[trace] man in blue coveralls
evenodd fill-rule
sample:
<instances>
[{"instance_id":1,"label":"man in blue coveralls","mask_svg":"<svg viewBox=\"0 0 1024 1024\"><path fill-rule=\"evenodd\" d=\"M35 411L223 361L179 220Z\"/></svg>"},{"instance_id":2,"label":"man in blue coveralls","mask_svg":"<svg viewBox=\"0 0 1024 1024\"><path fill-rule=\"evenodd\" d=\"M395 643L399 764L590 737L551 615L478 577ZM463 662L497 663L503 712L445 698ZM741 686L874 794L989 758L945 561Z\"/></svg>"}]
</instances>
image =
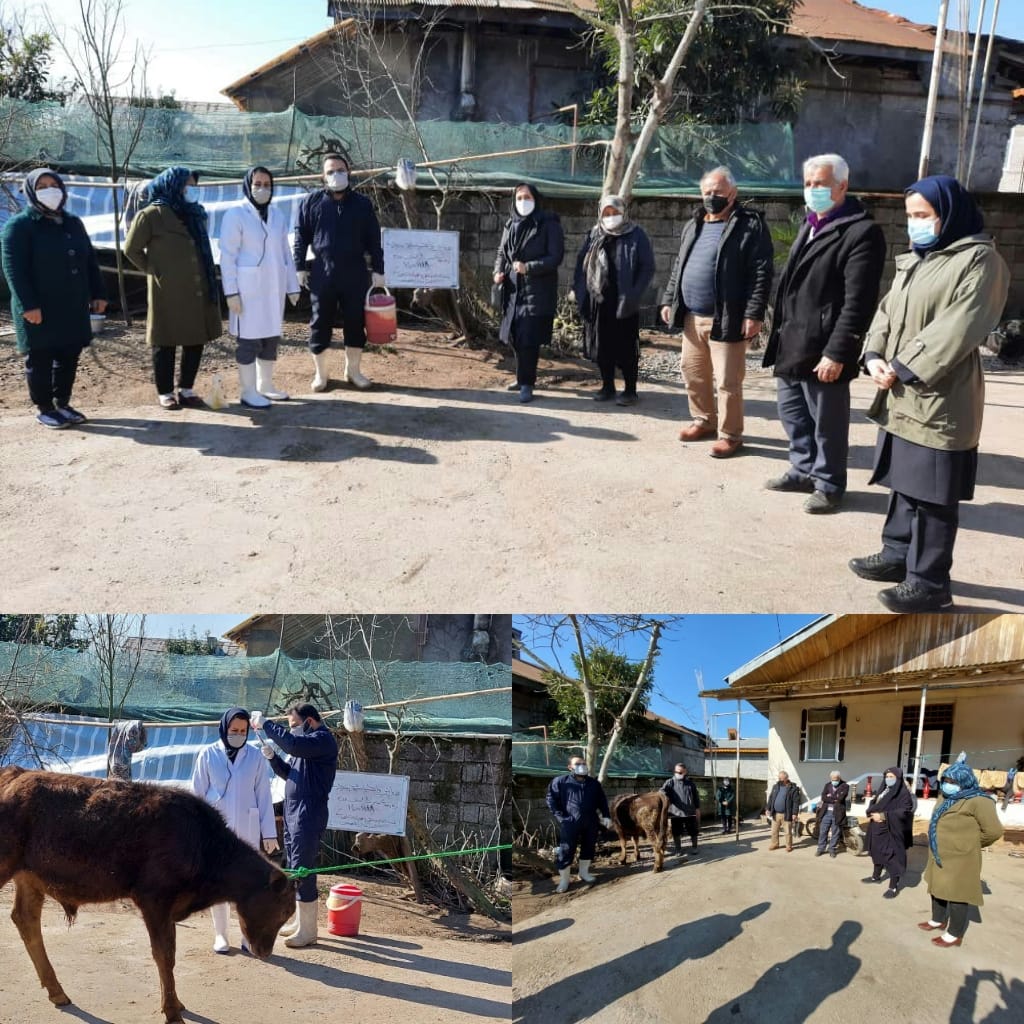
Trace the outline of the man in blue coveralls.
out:
<instances>
[{"instance_id":1,"label":"man in blue coveralls","mask_svg":"<svg viewBox=\"0 0 1024 1024\"><path fill-rule=\"evenodd\" d=\"M267 735L288 757L282 758L267 744L261 748L276 775L286 780L284 804L284 834L287 868L315 867L320 844L328 823L328 800L337 769L338 743L313 705L302 702L288 712L290 730L269 720L257 711L251 713L251 726L264 729ZM309 945L317 940L317 878L312 875L298 881L296 889L295 930L283 929L286 945L295 948Z\"/></svg>"},{"instance_id":2,"label":"man in blue coveralls","mask_svg":"<svg viewBox=\"0 0 1024 1024\"><path fill-rule=\"evenodd\" d=\"M602 785L595 779L589 777L589 769L583 758L574 755L568 762L569 774L555 778L549 786L546 799L549 808L559 824L559 844L556 864L561 878L555 891L563 893L569 889L571 866L579 846L579 877L586 884L593 884L597 879L588 872L594 855L599 823L611 829L609 806Z\"/></svg>"}]
</instances>

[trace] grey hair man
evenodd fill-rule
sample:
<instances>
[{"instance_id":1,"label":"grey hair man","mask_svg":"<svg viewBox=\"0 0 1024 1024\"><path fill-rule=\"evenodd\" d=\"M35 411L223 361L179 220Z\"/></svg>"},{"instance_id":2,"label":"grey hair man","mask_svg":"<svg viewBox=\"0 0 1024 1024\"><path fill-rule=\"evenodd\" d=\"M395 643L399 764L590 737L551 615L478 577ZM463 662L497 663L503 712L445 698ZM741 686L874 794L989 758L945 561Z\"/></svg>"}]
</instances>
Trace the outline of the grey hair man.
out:
<instances>
[{"instance_id":1,"label":"grey hair man","mask_svg":"<svg viewBox=\"0 0 1024 1024\"><path fill-rule=\"evenodd\" d=\"M831 858L837 857L837 844L845 823L847 803L849 796L849 785L843 781L839 769L832 769L829 780L824 786L816 810L818 837L816 856L823 856L827 848Z\"/></svg>"},{"instance_id":2,"label":"grey hair man","mask_svg":"<svg viewBox=\"0 0 1024 1024\"><path fill-rule=\"evenodd\" d=\"M765 483L768 490L808 492L803 510L811 514L835 512L839 507L846 489L850 406L850 381L857 376L862 341L877 306L886 250L884 234L858 199L849 195L849 167L838 153L808 158L803 169L806 218L793 244L775 290L773 324L762 365L775 368L779 415L789 440L789 470Z\"/></svg>"}]
</instances>

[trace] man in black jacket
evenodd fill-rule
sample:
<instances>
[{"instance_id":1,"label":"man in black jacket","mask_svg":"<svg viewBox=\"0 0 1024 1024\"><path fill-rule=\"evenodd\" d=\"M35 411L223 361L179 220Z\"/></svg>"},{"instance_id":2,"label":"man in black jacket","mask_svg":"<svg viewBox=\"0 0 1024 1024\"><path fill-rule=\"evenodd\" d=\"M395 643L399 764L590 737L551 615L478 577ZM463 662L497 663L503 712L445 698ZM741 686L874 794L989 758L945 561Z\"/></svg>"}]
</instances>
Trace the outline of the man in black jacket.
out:
<instances>
[{"instance_id":1,"label":"man in black jacket","mask_svg":"<svg viewBox=\"0 0 1024 1024\"><path fill-rule=\"evenodd\" d=\"M808 159L804 165L805 200L809 213L793 245L775 291L772 329L762 365L773 366L777 381L779 415L789 439L790 469L783 475L765 482L770 490L809 492L803 508L808 513L828 513L838 509L846 488L850 403L849 381L857 376L862 341L876 309L886 253L885 237L859 201L848 195L848 166L839 155L829 154Z\"/></svg>"},{"instance_id":2,"label":"man in black jacket","mask_svg":"<svg viewBox=\"0 0 1024 1024\"><path fill-rule=\"evenodd\" d=\"M598 880L588 872L595 852L599 822L607 829L611 828L610 812L607 798L599 781L589 776L589 768L582 757L574 756L568 762L569 774L556 777L549 786L545 802L559 825L559 842L556 863L560 878L556 891L560 893L568 891L571 866L579 847L579 878L588 885Z\"/></svg>"},{"instance_id":3,"label":"man in black jacket","mask_svg":"<svg viewBox=\"0 0 1024 1024\"><path fill-rule=\"evenodd\" d=\"M839 770L833 770L830 774L830 780L823 788L816 812L818 827L818 840L816 856L825 854L826 844L832 858L837 857L836 846L845 822L849 792L849 784L843 781Z\"/></svg>"},{"instance_id":4,"label":"man in black jacket","mask_svg":"<svg viewBox=\"0 0 1024 1024\"><path fill-rule=\"evenodd\" d=\"M793 823L799 811L801 791L790 779L786 771L779 771L778 780L772 789L767 799L765 811L771 822L771 838L768 851L779 849L780 830L784 831L785 835L787 852L793 852Z\"/></svg>"},{"instance_id":5,"label":"man in black jacket","mask_svg":"<svg viewBox=\"0 0 1024 1024\"><path fill-rule=\"evenodd\" d=\"M688 776L688 771L685 764L675 764L673 777L664 783L661 790L669 797L668 813L672 831L675 853L682 855L681 835L685 828L691 841L691 852L695 855L697 851L700 820L700 802L698 790L695 783Z\"/></svg>"},{"instance_id":6,"label":"man in black jacket","mask_svg":"<svg viewBox=\"0 0 1024 1024\"><path fill-rule=\"evenodd\" d=\"M330 152L323 160L324 188L308 194L301 202L294 232L293 257L301 285L309 289L312 309L309 345L315 364L315 376L311 386L313 391L325 391L328 382L327 356L337 311L341 312L346 360L344 379L360 389L367 389L371 383L361 372L361 357L366 343L365 322L365 300L369 286L382 287L385 280L380 226L371 200L349 188L349 163L343 156ZM314 251L311 269L306 271L306 257L309 246Z\"/></svg>"},{"instance_id":7,"label":"man in black jacket","mask_svg":"<svg viewBox=\"0 0 1024 1024\"><path fill-rule=\"evenodd\" d=\"M742 446L744 385L746 342L759 334L765 314L773 272L773 249L770 234L760 214L737 205L737 187L729 168L719 167L705 174L701 181L702 205L682 230L678 254L662 299L661 318L667 326L683 328L681 367L686 386L692 422L680 430L680 441L694 441L719 434L709 453L716 458L730 457ZM714 378L718 383L717 410L714 398Z\"/></svg>"}]
</instances>

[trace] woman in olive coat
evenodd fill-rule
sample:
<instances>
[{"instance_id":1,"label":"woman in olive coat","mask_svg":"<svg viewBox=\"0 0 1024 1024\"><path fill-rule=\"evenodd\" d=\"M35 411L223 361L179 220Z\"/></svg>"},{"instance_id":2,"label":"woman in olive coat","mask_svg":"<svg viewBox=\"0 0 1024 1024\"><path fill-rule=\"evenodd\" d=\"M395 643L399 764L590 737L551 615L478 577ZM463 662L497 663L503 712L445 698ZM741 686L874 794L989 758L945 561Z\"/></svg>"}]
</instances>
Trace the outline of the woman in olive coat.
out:
<instances>
[{"instance_id":1,"label":"woman in olive coat","mask_svg":"<svg viewBox=\"0 0 1024 1024\"><path fill-rule=\"evenodd\" d=\"M222 331L217 280L207 228L207 214L198 201L197 175L183 167L170 167L155 178L148 187L150 203L135 216L125 243L125 256L148 276L147 340L153 349L154 374L160 405L166 409L202 406L203 402L193 389L205 343L219 337ZM177 395L174 390L175 349L182 348Z\"/></svg>"},{"instance_id":2,"label":"woman in olive coat","mask_svg":"<svg viewBox=\"0 0 1024 1024\"><path fill-rule=\"evenodd\" d=\"M80 219L66 212L67 192L61 177L46 167L30 172L23 187L29 206L6 222L1 241L3 270L11 291L11 308L18 352L25 355L26 377L31 401L38 409L37 421L53 430L84 423L86 417L69 405L81 351L91 343L90 311L100 314L107 308L100 271L90 239Z\"/></svg>"},{"instance_id":3,"label":"woman in olive coat","mask_svg":"<svg viewBox=\"0 0 1024 1024\"><path fill-rule=\"evenodd\" d=\"M869 821L866 829L865 850L870 854L874 867L872 875L861 880L866 883L880 882L883 870L888 870L889 886L884 896L891 899L897 895L901 878L905 875L907 864L906 852L913 842L912 834L914 801L904 781L904 774L900 768L895 767L885 770L883 790L869 803L867 810Z\"/></svg>"},{"instance_id":4,"label":"woman in olive coat","mask_svg":"<svg viewBox=\"0 0 1024 1024\"><path fill-rule=\"evenodd\" d=\"M919 923L918 928L927 931L944 929L943 933L932 938L932 943L938 947L960 946L967 927L969 906L983 906L981 875L981 849L997 841L1003 833L994 802L980 790L972 769L962 759L944 771L940 779L941 789L945 799L936 805L929 828L929 858L923 877L931 896L932 908L930 921Z\"/></svg>"},{"instance_id":5,"label":"woman in olive coat","mask_svg":"<svg viewBox=\"0 0 1024 1024\"><path fill-rule=\"evenodd\" d=\"M956 179L945 176L925 177L907 190L905 201L911 250L897 258L894 284L881 303L865 338L863 362L878 389L868 415L880 427L872 482L891 488L880 552L850 560L850 569L861 578L897 584L878 593L880 601L893 612L937 611L951 604L950 575L961 501L973 498L984 403L984 380L979 349L998 322L1006 302L1010 277L1008 267L983 229L983 218L972 197Z\"/></svg>"}]
</instances>

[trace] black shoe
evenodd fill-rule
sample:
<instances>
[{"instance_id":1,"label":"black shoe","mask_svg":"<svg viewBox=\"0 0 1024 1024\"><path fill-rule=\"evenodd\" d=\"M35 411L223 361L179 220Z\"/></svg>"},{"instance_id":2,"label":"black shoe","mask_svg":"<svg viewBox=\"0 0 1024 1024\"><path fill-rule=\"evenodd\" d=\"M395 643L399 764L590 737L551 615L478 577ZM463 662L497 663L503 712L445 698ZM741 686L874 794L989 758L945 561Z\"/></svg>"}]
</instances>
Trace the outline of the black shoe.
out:
<instances>
[{"instance_id":1,"label":"black shoe","mask_svg":"<svg viewBox=\"0 0 1024 1024\"><path fill-rule=\"evenodd\" d=\"M612 387L602 387L599 391L592 395L593 400L597 402L606 402L615 399L616 393L613 385Z\"/></svg>"},{"instance_id":2,"label":"black shoe","mask_svg":"<svg viewBox=\"0 0 1024 1024\"><path fill-rule=\"evenodd\" d=\"M833 851L830 852L830 857L832 858L836 858L837 856L837 852L833 850Z\"/></svg>"},{"instance_id":3,"label":"black shoe","mask_svg":"<svg viewBox=\"0 0 1024 1024\"><path fill-rule=\"evenodd\" d=\"M860 880L864 883L880 883L882 880L881 876L872 876L866 877Z\"/></svg>"},{"instance_id":4,"label":"black shoe","mask_svg":"<svg viewBox=\"0 0 1024 1024\"><path fill-rule=\"evenodd\" d=\"M883 898L892 899L897 896L897 888L888 888L883 895Z\"/></svg>"},{"instance_id":5,"label":"black shoe","mask_svg":"<svg viewBox=\"0 0 1024 1024\"><path fill-rule=\"evenodd\" d=\"M952 597L948 590L937 591L904 581L891 588L880 591L878 595L880 602L892 612L915 613L945 610L952 605Z\"/></svg>"},{"instance_id":6,"label":"black shoe","mask_svg":"<svg viewBox=\"0 0 1024 1024\"><path fill-rule=\"evenodd\" d=\"M618 397L616 400L616 404L620 406L631 406L636 404L638 400L638 396L636 390L624 390Z\"/></svg>"},{"instance_id":7,"label":"black shoe","mask_svg":"<svg viewBox=\"0 0 1024 1024\"><path fill-rule=\"evenodd\" d=\"M65 429L71 424L55 409L44 410L39 412L36 418L40 424L50 429Z\"/></svg>"},{"instance_id":8,"label":"black shoe","mask_svg":"<svg viewBox=\"0 0 1024 1024\"><path fill-rule=\"evenodd\" d=\"M814 491L813 481L808 477L799 477L786 473L779 477L772 478L766 481L764 485L765 489L776 491L810 493Z\"/></svg>"},{"instance_id":9,"label":"black shoe","mask_svg":"<svg viewBox=\"0 0 1024 1024\"><path fill-rule=\"evenodd\" d=\"M83 414L69 405L56 405L57 412L66 420L69 425L79 425L86 422L87 417Z\"/></svg>"},{"instance_id":10,"label":"black shoe","mask_svg":"<svg viewBox=\"0 0 1024 1024\"><path fill-rule=\"evenodd\" d=\"M819 857L823 855L824 855L825 851L824 849L817 849L815 853L815 857Z\"/></svg>"},{"instance_id":11,"label":"black shoe","mask_svg":"<svg viewBox=\"0 0 1024 1024\"><path fill-rule=\"evenodd\" d=\"M906 567L905 562L892 560L886 557L883 551L863 557L850 559L848 565L851 571L860 578L873 581L898 583L903 582L906 576Z\"/></svg>"},{"instance_id":12,"label":"black shoe","mask_svg":"<svg viewBox=\"0 0 1024 1024\"><path fill-rule=\"evenodd\" d=\"M831 494L820 490L816 490L804 501L803 510L810 514L829 514L838 510L842 501L842 494Z\"/></svg>"}]
</instances>

